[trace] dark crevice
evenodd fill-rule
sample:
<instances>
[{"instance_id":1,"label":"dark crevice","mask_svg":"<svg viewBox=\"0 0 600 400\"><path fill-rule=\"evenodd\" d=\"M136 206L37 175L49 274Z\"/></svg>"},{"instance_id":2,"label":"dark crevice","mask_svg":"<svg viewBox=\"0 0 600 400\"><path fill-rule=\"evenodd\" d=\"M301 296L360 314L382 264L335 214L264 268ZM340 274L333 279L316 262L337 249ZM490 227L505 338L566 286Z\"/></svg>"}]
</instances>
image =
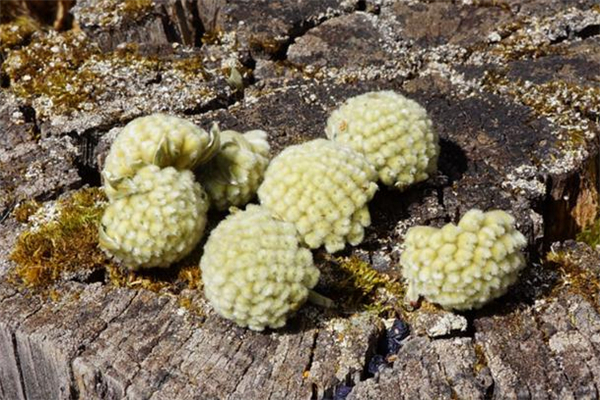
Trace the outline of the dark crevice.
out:
<instances>
[{"instance_id":1,"label":"dark crevice","mask_svg":"<svg viewBox=\"0 0 600 400\"><path fill-rule=\"evenodd\" d=\"M31 133L35 139L39 137L41 133L36 116L36 110L32 107L27 105L19 106L19 110L23 115L24 119L26 123L31 123L33 126Z\"/></svg>"},{"instance_id":2,"label":"dark crevice","mask_svg":"<svg viewBox=\"0 0 600 400\"><path fill-rule=\"evenodd\" d=\"M304 369L304 371L309 371L311 370L314 359L315 347L316 349L318 335L318 331L314 331L314 332L311 345L310 350L309 358L306 365ZM314 393L314 389L313 387L313 391Z\"/></svg>"},{"instance_id":3,"label":"dark crevice","mask_svg":"<svg viewBox=\"0 0 600 400\"><path fill-rule=\"evenodd\" d=\"M174 16L177 20L180 32L181 38L181 42L186 45L193 45L194 43L192 32L190 30L187 23L187 19L181 1L176 1L174 5L175 12L175 16Z\"/></svg>"},{"instance_id":4,"label":"dark crevice","mask_svg":"<svg viewBox=\"0 0 600 400\"><path fill-rule=\"evenodd\" d=\"M169 42L185 43L183 38L179 35L173 23L169 17L165 6L163 6L161 15L160 19L163 26L164 31L168 41Z\"/></svg>"},{"instance_id":5,"label":"dark crevice","mask_svg":"<svg viewBox=\"0 0 600 400\"><path fill-rule=\"evenodd\" d=\"M317 27L330 19L336 18L344 14L336 15L329 18L323 18L316 20L312 20L310 19L301 21L293 26L292 27L287 34L288 38L286 41L280 44L274 53L270 54L270 58L274 61L287 61L287 53L290 46L294 43L296 39L306 34L310 30ZM359 1L353 11L365 11L367 7L366 1ZM362 6L364 9L360 9Z\"/></svg>"},{"instance_id":6,"label":"dark crevice","mask_svg":"<svg viewBox=\"0 0 600 400\"><path fill-rule=\"evenodd\" d=\"M289 47L294 43L296 39L304 35L310 30L314 28L326 20L316 22L318 21L309 21L305 20L292 27L288 34L288 39L284 42L280 44L275 52L271 54L270 58L274 61L286 61Z\"/></svg>"},{"instance_id":7,"label":"dark crevice","mask_svg":"<svg viewBox=\"0 0 600 400\"><path fill-rule=\"evenodd\" d=\"M484 400L492 400L494 397L495 383L493 379L492 380L491 384L487 387L485 392L484 395Z\"/></svg>"},{"instance_id":8,"label":"dark crevice","mask_svg":"<svg viewBox=\"0 0 600 400\"><path fill-rule=\"evenodd\" d=\"M218 98L204 105L193 108L188 109L182 112L185 115L198 115L212 111L229 108L230 106L243 99L243 90L240 90L225 98Z\"/></svg>"},{"instance_id":9,"label":"dark crevice","mask_svg":"<svg viewBox=\"0 0 600 400\"><path fill-rule=\"evenodd\" d=\"M98 283L103 283L107 281L107 277L106 276L108 272L107 272L105 268L98 268L94 270L93 271L79 282L89 284Z\"/></svg>"},{"instance_id":10,"label":"dark crevice","mask_svg":"<svg viewBox=\"0 0 600 400\"><path fill-rule=\"evenodd\" d=\"M195 30L194 35L195 39L193 45L197 47L202 47L203 44L202 39L206 31L203 23L199 13L199 8L200 4L198 2L196 7L192 7L191 10L193 25Z\"/></svg>"},{"instance_id":11,"label":"dark crevice","mask_svg":"<svg viewBox=\"0 0 600 400\"><path fill-rule=\"evenodd\" d=\"M10 87L10 79L8 75L1 71L0 72L0 87L5 89ZM1 58L0 61L0 65L1 67L3 61ZM2 56L0 56L0 57L4 57Z\"/></svg>"},{"instance_id":12,"label":"dark crevice","mask_svg":"<svg viewBox=\"0 0 600 400\"><path fill-rule=\"evenodd\" d=\"M19 377L19 384L21 388L22 392L25 397L27 397L27 394L25 388L25 382L20 358L18 350L16 336L16 332L12 332L11 335L15 361Z\"/></svg>"},{"instance_id":13,"label":"dark crevice","mask_svg":"<svg viewBox=\"0 0 600 400\"><path fill-rule=\"evenodd\" d=\"M577 32L575 32L575 37L581 38L583 40L596 36L600 35L600 24L598 25L590 25L581 30Z\"/></svg>"},{"instance_id":14,"label":"dark crevice","mask_svg":"<svg viewBox=\"0 0 600 400\"><path fill-rule=\"evenodd\" d=\"M549 43L552 45L559 44L565 41L570 40L574 38L579 38L583 40L599 35L600 35L600 25L596 24L592 25L589 25L580 30L576 31L571 30L571 27L567 26L564 34L557 37Z\"/></svg>"},{"instance_id":15,"label":"dark crevice","mask_svg":"<svg viewBox=\"0 0 600 400\"><path fill-rule=\"evenodd\" d=\"M96 150L98 143L98 139L92 131L88 131L80 135L74 132L68 133L67 135L72 138L78 150L78 155L75 161L75 165L78 171L78 173L84 184L92 186L101 186L101 178L100 173L97 167Z\"/></svg>"}]
</instances>

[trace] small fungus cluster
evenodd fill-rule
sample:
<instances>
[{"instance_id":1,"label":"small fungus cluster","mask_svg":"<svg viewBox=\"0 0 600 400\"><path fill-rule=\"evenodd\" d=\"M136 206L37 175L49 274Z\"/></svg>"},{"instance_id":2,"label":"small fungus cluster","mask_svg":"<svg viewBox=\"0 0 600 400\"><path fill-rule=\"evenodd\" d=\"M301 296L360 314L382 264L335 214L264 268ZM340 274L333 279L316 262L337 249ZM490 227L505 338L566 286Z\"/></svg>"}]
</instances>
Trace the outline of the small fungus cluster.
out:
<instances>
[{"instance_id":1,"label":"small fungus cluster","mask_svg":"<svg viewBox=\"0 0 600 400\"><path fill-rule=\"evenodd\" d=\"M438 136L425 109L416 102L392 91L379 91L366 93L349 99L331 114L327 122L326 131L328 138L340 143L345 143L358 152L362 153L375 168L383 184L403 190L412 184L424 181L437 170L437 161L439 153Z\"/></svg>"},{"instance_id":2,"label":"small fungus cluster","mask_svg":"<svg viewBox=\"0 0 600 400\"><path fill-rule=\"evenodd\" d=\"M247 326L255 330L263 330L266 326L278 328L283 326L289 313L298 309L307 300L310 290L318 283L319 271L314 265L311 251L300 246L297 232L293 224L274 219L267 210L260 206L250 205L245 210L237 212L229 216L213 230L205 246L205 253L201 261L202 276L204 280L206 296L218 313L242 326Z\"/></svg>"},{"instance_id":3,"label":"small fungus cluster","mask_svg":"<svg viewBox=\"0 0 600 400\"><path fill-rule=\"evenodd\" d=\"M466 213L457 225L449 223L440 229L424 226L413 227L408 230L405 242L406 248L401 257L403 274L409 285L407 296L409 300L416 301L420 295L448 309L461 310L480 308L486 303L504 294L517 279L519 272L526 265L521 251L526 243L526 239L515 227L515 219L504 211L498 210L484 212L474 209Z\"/></svg>"},{"instance_id":4,"label":"small fungus cluster","mask_svg":"<svg viewBox=\"0 0 600 400\"><path fill-rule=\"evenodd\" d=\"M111 147L102 173L105 190L110 202L102 218L99 234L101 248L128 269L135 270L140 268L167 267L189 254L203 238L210 201L201 184L195 181L192 169L205 166L222 151L226 151L225 159L233 161L225 166L225 173L217 170L222 163L211 166L215 175L229 173L232 167L239 176L254 175L252 180L238 180L230 184L244 194L246 202L251 198L266 166L266 160L259 165L237 164L239 159L253 158L255 148L246 149L245 158L236 155L241 151L221 148L221 133L215 125L208 133L189 121L160 113L132 120L120 133ZM266 159L269 148L265 134L254 134L254 143L262 158ZM229 199L239 205L240 199L231 196L216 199L219 207L227 207ZM226 182L224 191L231 194Z\"/></svg>"},{"instance_id":5,"label":"small fungus cluster","mask_svg":"<svg viewBox=\"0 0 600 400\"><path fill-rule=\"evenodd\" d=\"M265 179L258 192L261 203L276 216L295 225L303 240L311 248L317 248L324 244L327 251L332 253L344 248L346 241L355 246L363 241L364 227L369 226L371 221L367 205L377 190L375 170L364 157L350 148L324 139L317 139L303 144L289 147L273 160L265 175Z\"/></svg>"}]
</instances>

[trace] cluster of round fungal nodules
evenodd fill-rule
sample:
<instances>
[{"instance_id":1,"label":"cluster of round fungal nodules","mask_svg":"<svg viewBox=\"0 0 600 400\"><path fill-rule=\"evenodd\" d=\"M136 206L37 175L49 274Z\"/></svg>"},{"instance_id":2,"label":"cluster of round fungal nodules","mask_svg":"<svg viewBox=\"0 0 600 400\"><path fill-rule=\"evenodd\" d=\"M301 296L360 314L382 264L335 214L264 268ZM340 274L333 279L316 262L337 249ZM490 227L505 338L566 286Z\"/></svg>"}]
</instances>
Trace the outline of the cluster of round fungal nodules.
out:
<instances>
[{"instance_id":1,"label":"cluster of round fungal nodules","mask_svg":"<svg viewBox=\"0 0 600 400\"><path fill-rule=\"evenodd\" d=\"M327 304L327 300L311 291L320 276L309 249L324 246L331 253L361 242L370 223L368 204L377 190L377 180L402 190L412 184L427 179L436 169L439 150L438 138L424 109L415 102L392 91L366 93L348 100L328 119L326 133L331 140L319 139L286 148L268 165L269 146L264 131L251 131L244 134L214 128L207 132L179 118L158 114L132 121L116 140L106 161L103 176L110 203L103 217L100 232L100 246L130 269L167 266L188 254L199 243L204 231L209 200L219 210L245 205L257 192L261 206L249 205L245 211L235 211L215 228L207 241L200 264L206 297L220 315L255 330L282 327L289 316L308 299ZM420 295L449 309L474 309L503 294L516 279L525 262L521 251L526 239L514 228L514 218L501 211L483 212L472 210L466 214L457 226L450 224L439 230L427 227L414 227L409 230L401 262L409 287L409 298L416 299ZM201 164L199 178L208 195L188 170Z\"/></svg>"},{"instance_id":2,"label":"cluster of round fungal nodules","mask_svg":"<svg viewBox=\"0 0 600 400\"><path fill-rule=\"evenodd\" d=\"M498 210L483 212L479 210L469 210L456 225L448 224L440 229L423 226L415 226L408 230L405 242L406 248L401 257L401 262L403 274L408 283L407 299L414 302L420 296L447 309L460 310L476 309L506 293L509 286L516 282L519 272L526 266L522 250L526 244L526 239L515 227L515 219L506 212Z\"/></svg>"},{"instance_id":3,"label":"cluster of round fungal nodules","mask_svg":"<svg viewBox=\"0 0 600 400\"><path fill-rule=\"evenodd\" d=\"M225 210L232 206L238 207L247 204L255 195L257 190L263 179L264 173L269 163L269 155L270 147L267 140L266 132L259 130L250 131L243 134L230 130L220 132L221 149L214 158L210 160L200 172L200 181L208 193L212 206L219 210Z\"/></svg>"},{"instance_id":4,"label":"cluster of round fungal nodules","mask_svg":"<svg viewBox=\"0 0 600 400\"><path fill-rule=\"evenodd\" d=\"M294 224L305 244L312 249L324 245L328 252L332 253L344 249L346 241L355 246L364 239L364 228L370 225L370 216L367 204L373 197L377 189L376 181L377 175L374 169L362 155L344 145L323 139L318 139L302 144L288 147L273 159L266 172L263 184L257 189L261 204L275 216L283 220Z\"/></svg>"},{"instance_id":5,"label":"cluster of round fungal nodules","mask_svg":"<svg viewBox=\"0 0 600 400\"><path fill-rule=\"evenodd\" d=\"M293 224L274 219L263 207L249 205L245 211L239 211L227 217L212 231L204 249L204 253L200 262L206 297L219 314L241 326L256 330L262 330L266 327L278 328L284 325L288 316L295 311L307 300L310 290L318 283L319 271L314 265L311 251L299 246L299 237Z\"/></svg>"},{"instance_id":6,"label":"cluster of round fungal nodules","mask_svg":"<svg viewBox=\"0 0 600 400\"><path fill-rule=\"evenodd\" d=\"M166 267L184 257L192 251L202 238L206 222L209 199L201 185L195 181L191 170L199 166L205 169L225 166L223 174L231 180L220 184L221 193L215 189L215 185L208 179L211 195L223 195L215 200L219 205L228 201L236 205L242 205L254 195L268 161L269 146L264 132L256 131L243 135L228 131L221 133L215 124L208 133L185 119L163 114L154 114L136 119L127 124L115 140L108 154L103 171L104 187L110 202L103 216L99 232L101 248L130 270L155 267ZM209 165L210 160L216 157L216 162ZM221 146L221 135L225 141ZM236 186L232 191L228 186Z\"/></svg>"},{"instance_id":7,"label":"cluster of round fungal nodules","mask_svg":"<svg viewBox=\"0 0 600 400\"><path fill-rule=\"evenodd\" d=\"M326 132L329 139L348 145L358 152L363 153L377 171L380 180L386 185L403 190L412 184L425 180L436 171L439 152L438 136L425 109L416 102L392 91L379 91L366 93L349 99L331 114L327 122Z\"/></svg>"},{"instance_id":8,"label":"cluster of round fungal nodules","mask_svg":"<svg viewBox=\"0 0 600 400\"><path fill-rule=\"evenodd\" d=\"M107 207L103 215L99 232L99 242L101 247L128 269L135 270L140 268L167 267L191 252L201 239L206 223L206 215L208 208L208 199L201 186L195 180L191 171L179 171L172 167L161 168L152 164L139 169L131 180L129 194L112 201Z\"/></svg>"}]
</instances>

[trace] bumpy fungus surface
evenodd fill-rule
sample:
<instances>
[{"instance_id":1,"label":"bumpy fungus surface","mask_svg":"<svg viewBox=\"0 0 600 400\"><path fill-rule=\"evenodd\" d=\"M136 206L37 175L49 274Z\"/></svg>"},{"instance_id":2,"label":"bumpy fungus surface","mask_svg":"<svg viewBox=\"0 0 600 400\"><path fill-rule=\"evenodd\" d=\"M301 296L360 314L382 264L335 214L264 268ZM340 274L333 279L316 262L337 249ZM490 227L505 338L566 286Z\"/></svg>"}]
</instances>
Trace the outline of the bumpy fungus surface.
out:
<instances>
[{"instance_id":1,"label":"bumpy fungus surface","mask_svg":"<svg viewBox=\"0 0 600 400\"><path fill-rule=\"evenodd\" d=\"M298 309L308 298L309 290L315 286L319 277L319 270L314 266L311 251L299 246L299 239L293 224L276 220L271 217L268 211L259 206L249 205L245 211L237 212L229 216L213 230L206 244L200 263L206 296L218 313L242 326L255 330L262 330L266 327L275 328L283 327L290 313Z\"/></svg>"},{"instance_id":2,"label":"bumpy fungus surface","mask_svg":"<svg viewBox=\"0 0 600 400\"><path fill-rule=\"evenodd\" d=\"M425 109L416 102L392 91L379 91L366 93L349 99L332 113L327 122L326 133L329 138L348 145L365 156L375 167L382 182L389 186L393 185L401 190L412 184L425 180L436 171L439 152L438 136L434 129Z\"/></svg>"},{"instance_id":3,"label":"bumpy fungus surface","mask_svg":"<svg viewBox=\"0 0 600 400\"><path fill-rule=\"evenodd\" d=\"M259 130L250 131L243 134L229 130L220 133L221 149L215 156L201 171L200 181L207 192L211 201L211 205L220 210L225 210L231 206L242 206L249 202L255 195L258 187L261 183L269 161L269 146L266 132Z\"/></svg>"},{"instance_id":4,"label":"bumpy fungus surface","mask_svg":"<svg viewBox=\"0 0 600 400\"><path fill-rule=\"evenodd\" d=\"M306 143L288 147L273 160L267 169L263 184L257 189L261 203L276 216L295 225L305 243L311 248L317 248L324 244L328 252L332 253L344 249L346 241L353 245L359 244L364 239L364 227L369 226L371 221L367 204L372 198L377 189L376 183L377 175L374 169L364 157L347 146L323 139L317 139Z\"/></svg>"},{"instance_id":5,"label":"bumpy fungus surface","mask_svg":"<svg viewBox=\"0 0 600 400\"><path fill-rule=\"evenodd\" d=\"M520 271L526 265L521 249L526 245L526 239L515 227L515 219L504 211L496 210L484 213L478 210L469 210L457 225L449 224L440 229L423 226L411 227L406 236L406 248L401 257L404 278L408 281L408 299L414 301L421 295L430 301L438 304L447 309L463 310L479 308L489 301L503 295L517 279Z\"/></svg>"},{"instance_id":6,"label":"bumpy fungus surface","mask_svg":"<svg viewBox=\"0 0 600 400\"><path fill-rule=\"evenodd\" d=\"M130 191L128 195L118 198L108 206L102 218L100 230L100 246L127 268L134 270L141 268L160 267L167 267L190 253L201 239L206 223L206 214L208 207L208 201L205 193L190 171L178 171L172 167L161 169L157 166L151 165L139 170L131 180Z\"/></svg>"},{"instance_id":7,"label":"bumpy fungus surface","mask_svg":"<svg viewBox=\"0 0 600 400\"><path fill-rule=\"evenodd\" d=\"M131 179L140 168L151 164L161 167L171 166L179 170L191 169L207 161L215 154L219 147L219 135L215 128L207 132L187 120L163 114L155 114L138 118L127 124L119 134L112 145L103 170L103 175L106 193L111 200L120 196L128 194L131 190Z\"/></svg>"}]
</instances>

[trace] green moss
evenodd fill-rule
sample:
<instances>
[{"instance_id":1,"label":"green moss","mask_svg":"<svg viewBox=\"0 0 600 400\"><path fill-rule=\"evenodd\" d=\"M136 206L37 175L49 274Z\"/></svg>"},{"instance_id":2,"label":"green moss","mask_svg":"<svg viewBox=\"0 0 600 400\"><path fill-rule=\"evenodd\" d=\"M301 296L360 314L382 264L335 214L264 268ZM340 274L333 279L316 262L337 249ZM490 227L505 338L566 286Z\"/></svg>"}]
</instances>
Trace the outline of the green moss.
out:
<instances>
[{"instance_id":1,"label":"green moss","mask_svg":"<svg viewBox=\"0 0 600 400\"><path fill-rule=\"evenodd\" d=\"M589 269L582 266L579 260L573 258L569 252L549 252L546 257L544 266L558 272L559 278L550 292L548 296L553 298L557 296L557 292L566 288L571 292L581 296L597 307L600 302L600 279L594 272Z\"/></svg>"},{"instance_id":2,"label":"green moss","mask_svg":"<svg viewBox=\"0 0 600 400\"><path fill-rule=\"evenodd\" d=\"M12 212L13 215L18 222L23 223L28 222L29 218L37 212L41 206L41 204L34 200L29 200L31 201L26 201L18 205Z\"/></svg>"},{"instance_id":3,"label":"green moss","mask_svg":"<svg viewBox=\"0 0 600 400\"><path fill-rule=\"evenodd\" d=\"M39 23L27 16L20 16L13 21L0 25L0 53L4 54L9 50L25 44L34 32L40 29Z\"/></svg>"},{"instance_id":4,"label":"green moss","mask_svg":"<svg viewBox=\"0 0 600 400\"><path fill-rule=\"evenodd\" d=\"M99 270L105 272L106 283L115 287L122 287L134 290L147 290L177 298L179 305L200 316L202 308L189 291L201 291L203 286L198 265L201 254L200 248L170 268L147 271L128 272L123 270L108 259L98 246L98 225L106 204L106 200L103 190L96 188L78 190L49 207L33 201L23 203L14 210L13 214L18 221L29 224L29 228L19 236L10 256L17 266L10 272L10 280L19 288L33 289L52 298L60 298L60 293L55 286L66 274L81 271ZM47 215L55 215L51 219Z\"/></svg>"},{"instance_id":5,"label":"green moss","mask_svg":"<svg viewBox=\"0 0 600 400\"><path fill-rule=\"evenodd\" d=\"M327 261L332 268L334 277L326 289L331 291L328 294L336 304L349 311L364 310L383 316L391 316L399 312L404 297L405 289L404 285L393 278L372 268L370 264L356 257L342 258L334 258L326 255Z\"/></svg>"},{"instance_id":6,"label":"green moss","mask_svg":"<svg viewBox=\"0 0 600 400\"><path fill-rule=\"evenodd\" d=\"M81 32L70 31L60 34L54 32L36 36L28 46L12 52L2 66L3 71L11 81L10 90L23 99L30 101L36 100L40 102L39 112L43 114L45 109L49 109L58 114L84 110L90 112L100 105L115 83L114 71L124 68L131 74L152 75L159 71L177 74L182 82L195 79L208 80L210 76L204 67L200 56L196 55L174 59L161 59L151 56L143 56L139 53L137 45L129 45L112 52L103 52ZM210 93L200 93L200 95L210 95Z\"/></svg>"},{"instance_id":7,"label":"green moss","mask_svg":"<svg viewBox=\"0 0 600 400\"><path fill-rule=\"evenodd\" d=\"M600 219L597 219L594 223L583 230L576 237L577 241L582 242L587 244L591 247L594 248L600 244Z\"/></svg>"},{"instance_id":8,"label":"green moss","mask_svg":"<svg viewBox=\"0 0 600 400\"><path fill-rule=\"evenodd\" d=\"M60 35L54 33L37 37L30 45L11 53L3 65L3 69L11 81L10 89L18 96L28 100L41 96L45 96L52 102L52 106L60 110L66 111L79 108L80 104L91 99L99 94L100 88L93 84L98 75L90 70L80 70L81 65L93 56L100 54L100 50L86 39L84 34L70 31Z\"/></svg>"},{"instance_id":9,"label":"green moss","mask_svg":"<svg viewBox=\"0 0 600 400\"><path fill-rule=\"evenodd\" d=\"M103 192L96 188L80 190L65 198L58 201L55 207L57 217L38 226L34 225L20 235L10 256L11 260L15 262L16 266L11 275L12 280L21 286L29 288L47 287L56 281L67 272L93 269L104 266L106 259L102 252L97 248L98 238L98 232L97 225L104 209L105 199Z\"/></svg>"},{"instance_id":10,"label":"green moss","mask_svg":"<svg viewBox=\"0 0 600 400\"><path fill-rule=\"evenodd\" d=\"M116 12L128 17L132 19L137 19L144 16L149 13L153 9L154 5L152 0L125 0L117 3L117 7L115 9Z\"/></svg>"},{"instance_id":11,"label":"green moss","mask_svg":"<svg viewBox=\"0 0 600 400\"><path fill-rule=\"evenodd\" d=\"M474 349L476 358L476 362L473 366L473 371L474 375L478 375L481 371L482 370L487 367L487 360L485 356L485 352L483 347L481 344L477 343L474 345Z\"/></svg>"}]
</instances>

